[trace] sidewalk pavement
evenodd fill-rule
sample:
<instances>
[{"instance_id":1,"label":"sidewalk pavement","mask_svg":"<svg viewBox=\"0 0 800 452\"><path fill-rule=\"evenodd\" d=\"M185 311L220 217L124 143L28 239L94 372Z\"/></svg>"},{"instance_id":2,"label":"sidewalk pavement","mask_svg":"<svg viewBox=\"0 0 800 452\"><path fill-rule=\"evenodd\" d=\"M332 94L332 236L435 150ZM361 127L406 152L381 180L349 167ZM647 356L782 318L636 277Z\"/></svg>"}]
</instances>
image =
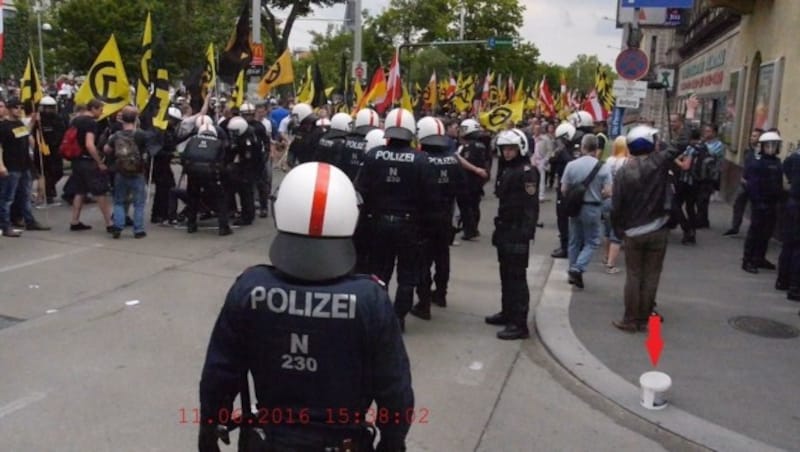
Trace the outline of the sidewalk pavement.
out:
<instances>
[{"instance_id":1,"label":"sidewalk pavement","mask_svg":"<svg viewBox=\"0 0 800 452\"><path fill-rule=\"evenodd\" d=\"M786 300L785 293L774 290L775 271L762 271L757 276L746 273L740 269L746 227L740 235L732 238L721 236L730 223L730 206L713 202L711 216L712 229L698 231L697 246L680 245L680 230L672 231L657 299L658 309L665 319L661 329L665 343L658 369L670 375L674 384L666 395L669 406L661 411L648 411L639 404L639 376L652 368L645 346L646 333L629 334L618 330L611 325L611 320L621 320L623 312L624 251L618 263L623 273L607 275L601 262L603 251L596 252L595 262L584 276L585 290L578 290L567 284L567 262L559 259L552 267L535 320L542 341L559 362L582 381L618 405L689 440L716 450L764 451L774 449L799 450L800 394L796 377L800 366L800 341L797 337L784 339L762 337L733 328L733 318L740 316L753 316L773 320L786 325L784 332L800 329L799 304ZM776 264L781 245L772 241L767 258ZM758 329L766 330L762 322Z\"/></svg>"}]
</instances>

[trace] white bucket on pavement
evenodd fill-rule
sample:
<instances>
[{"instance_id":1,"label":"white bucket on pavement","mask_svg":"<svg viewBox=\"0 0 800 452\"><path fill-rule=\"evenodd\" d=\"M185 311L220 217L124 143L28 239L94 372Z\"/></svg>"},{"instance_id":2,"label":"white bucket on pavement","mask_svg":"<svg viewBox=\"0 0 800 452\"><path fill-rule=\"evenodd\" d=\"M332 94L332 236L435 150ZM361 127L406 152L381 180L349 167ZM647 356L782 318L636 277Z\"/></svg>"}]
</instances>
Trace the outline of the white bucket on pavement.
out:
<instances>
[{"instance_id":1,"label":"white bucket on pavement","mask_svg":"<svg viewBox=\"0 0 800 452\"><path fill-rule=\"evenodd\" d=\"M657 371L650 371L641 375L639 380L642 393L641 405L649 410L659 410L666 407L667 403L663 396L664 392L670 389L672 382L670 377L665 373Z\"/></svg>"}]
</instances>

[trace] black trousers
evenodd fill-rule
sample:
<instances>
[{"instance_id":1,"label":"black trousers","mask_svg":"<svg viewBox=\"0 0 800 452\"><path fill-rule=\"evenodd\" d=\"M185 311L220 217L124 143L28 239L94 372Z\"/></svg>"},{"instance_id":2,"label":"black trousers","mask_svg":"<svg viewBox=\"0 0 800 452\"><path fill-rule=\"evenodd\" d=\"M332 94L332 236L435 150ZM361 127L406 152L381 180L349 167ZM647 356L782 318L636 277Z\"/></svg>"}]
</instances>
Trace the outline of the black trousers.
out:
<instances>
[{"instance_id":1,"label":"black trousers","mask_svg":"<svg viewBox=\"0 0 800 452\"><path fill-rule=\"evenodd\" d=\"M778 282L787 283L793 291L800 291L800 200L795 199L791 199L787 202L783 217L783 241L782 248L779 260L778 277Z\"/></svg>"},{"instance_id":2,"label":"black trousers","mask_svg":"<svg viewBox=\"0 0 800 452\"><path fill-rule=\"evenodd\" d=\"M151 219L162 220L168 219L169 215L169 194L171 189L175 187L175 182L173 173L170 165L171 157L158 155L153 160L153 182L155 186L155 191L151 213Z\"/></svg>"},{"instance_id":3,"label":"black trousers","mask_svg":"<svg viewBox=\"0 0 800 452\"><path fill-rule=\"evenodd\" d=\"M44 166L43 171L45 179L45 194L47 198L53 198L57 196L56 185L63 176L63 159L58 153L58 151L53 152L51 148L51 154L47 156L42 157ZM37 159L36 166L40 165ZM38 153L37 153L36 158L38 159Z\"/></svg>"},{"instance_id":4,"label":"black trousers","mask_svg":"<svg viewBox=\"0 0 800 452\"><path fill-rule=\"evenodd\" d=\"M230 187L230 191L229 202L235 210L236 204L234 195L238 195L241 215L240 220L244 223L249 224L253 222L255 218L255 206L254 185L256 181L255 175L238 173L234 175L229 181Z\"/></svg>"},{"instance_id":5,"label":"black trousers","mask_svg":"<svg viewBox=\"0 0 800 452\"><path fill-rule=\"evenodd\" d=\"M217 180L209 178L190 177L187 180L187 189L189 200L186 211L187 221L187 225L196 225L198 212L202 210L203 201L209 200L213 202L212 208L217 212L219 229L229 229L228 206L226 192L223 184Z\"/></svg>"},{"instance_id":6,"label":"black trousers","mask_svg":"<svg viewBox=\"0 0 800 452\"><path fill-rule=\"evenodd\" d=\"M356 253L356 261L355 272L364 274L370 272L371 268L369 264L369 256L371 244L370 241L372 236L371 231L372 222L366 213L361 212L353 236L353 242Z\"/></svg>"},{"instance_id":7,"label":"black trousers","mask_svg":"<svg viewBox=\"0 0 800 452\"><path fill-rule=\"evenodd\" d=\"M569 236L569 218L564 210L563 203L563 195L559 187L557 190L556 210L557 218L557 225L559 233L560 246L565 252L568 250Z\"/></svg>"},{"instance_id":8,"label":"black trousers","mask_svg":"<svg viewBox=\"0 0 800 452\"><path fill-rule=\"evenodd\" d=\"M527 329L527 321L529 309L530 297L527 279L527 271L529 256L529 242L496 244L497 250L501 287L501 311L511 324Z\"/></svg>"},{"instance_id":9,"label":"black trousers","mask_svg":"<svg viewBox=\"0 0 800 452\"><path fill-rule=\"evenodd\" d=\"M684 233L694 234L697 219L696 204L697 190L696 186L682 183L677 185L677 187L674 203L675 212L678 221Z\"/></svg>"},{"instance_id":10,"label":"black trousers","mask_svg":"<svg viewBox=\"0 0 800 452\"><path fill-rule=\"evenodd\" d=\"M414 288L419 284L420 254L418 226L409 216L401 215L377 215L372 217L371 227L369 259L370 272L377 276L388 285L393 273L396 263L398 285L395 298L395 312L399 318L404 318L411 308L413 303Z\"/></svg>"},{"instance_id":11,"label":"black trousers","mask_svg":"<svg viewBox=\"0 0 800 452\"><path fill-rule=\"evenodd\" d=\"M745 210L749 200L747 193L744 186L740 184L736 191L733 206L733 214L731 226L731 229L739 231L742 223Z\"/></svg>"},{"instance_id":12,"label":"black trousers","mask_svg":"<svg viewBox=\"0 0 800 452\"><path fill-rule=\"evenodd\" d=\"M463 235L466 237L473 237L479 235L478 227L480 220L480 209L481 191L473 191L457 197L457 202L460 213L463 226Z\"/></svg>"},{"instance_id":13,"label":"black trousers","mask_svg":"<svg viewBox=\"0 0 800 452\"><path fill-rule=\"evenodd\" d=\"M430 298L432 294L432 284L435 283L437 294L446 295L448 286L450 270L450 245L453 235L453 231L449 215L429 224L422 228L421 268L420 281L417 292L421 300ZM432 266L435 266L435 275L432 277Z\"/></svg>"},{"instance_id":14,"label":"black trousers","mask_svg":"<svg viewBox=\"0 0 800 452\"><path fill-rule=\"evenodd\" d=\"M744 247L744 262L749 262L757 265L765 259L769 241L773 234L776 225L777 217L777 207L774 203L756 207L757 206L753 205L751 216L751 223L747 235Z\"/></svg>"},{"instance_id":15,"label":"black trousers","mask_svg":"<svg viewBox=\"0 0 800 452\"><path fill-rule=\"evenodd\" d=\"M272 176L271 163L268 163L257 177L255 183L255 187L258 194L259 206L261 210L269 210L270 202L269 198L271 194Z\"/></svg>"},{"instance_id":16,"label":"black trousers","mask_svg":"<svg viewBox=\"0 0 800 452\"><path fill-rule=\"evenodd\" d=\"M695 226L698 227L709 227L709 208L710 198L713 193L715 188L713 182L702 182L697 185L697 195L696 199L697 211L697 216Z\"/></svg>"}]
</instances>

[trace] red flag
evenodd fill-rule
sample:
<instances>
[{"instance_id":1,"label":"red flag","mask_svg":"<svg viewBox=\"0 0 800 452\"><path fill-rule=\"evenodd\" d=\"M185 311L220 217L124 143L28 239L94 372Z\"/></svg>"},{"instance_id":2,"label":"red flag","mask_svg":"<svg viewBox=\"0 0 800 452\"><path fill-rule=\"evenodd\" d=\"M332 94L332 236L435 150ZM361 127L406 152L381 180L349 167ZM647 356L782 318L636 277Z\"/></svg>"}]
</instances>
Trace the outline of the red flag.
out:
<instances>
[{"instance_id":1,"label":"red flag","mask_svg":"<svg viewBox=\"0 0 800 452\"><path fill-rule=\"evenodd\" d=\"M592 90L585 100L583 104L583 109L591 114L596 121L606 121L608 118L608 113L603 107L599 99L598 98L596 90Z\"/></svg>"},{"instance_id":2,"label":"red flag","mask_svg":"<svg viewBox=\"0 0 800 452\"><path fill-rule=\"evenodd\" d=\"M487 72L483 85L481 92L481 99L484 103L489 99L490 93L490 85L491 79L488 69Z\"/></svg>"},{"instance_id":3,"label":"red flag","mask_svg":"<svg viewBox=\"0 0 800 452\"><path fill-rule=\"evenodd\" d=\"M450 71L449 78L449 85L446 91L446 98L447 100L452 99L452 98L455 94L457 90L457 84L456 80L453 75Z\"/></svg>"},{"instance_id":4,"label":"red flag","mask_svg":"<svg viewBox=\"0 0 800 452\"><path fill-rule=\"evenodd\" d=\"M546 82L546 78L544 75L539 90L539 99L540 103L543 107L544 113L551 117L556 115L555 110L555 106L553 97L551 93L548 85Z\"/></svg>"},{"instance_id":5,"label":"red flag","mask_svg":"<svg viewBox=\"0 0 800 452\"><path fill-rule=\"evenodd\" d=\"M399 50L397 48L389 70L388 78L386 84L387 88L386 97L382 104L376 106L378 112L382 114L383 112L392 107L395 101L399 101L402 95L402 82L400 77L399 58Z\"/></svg>"}]
</instances>

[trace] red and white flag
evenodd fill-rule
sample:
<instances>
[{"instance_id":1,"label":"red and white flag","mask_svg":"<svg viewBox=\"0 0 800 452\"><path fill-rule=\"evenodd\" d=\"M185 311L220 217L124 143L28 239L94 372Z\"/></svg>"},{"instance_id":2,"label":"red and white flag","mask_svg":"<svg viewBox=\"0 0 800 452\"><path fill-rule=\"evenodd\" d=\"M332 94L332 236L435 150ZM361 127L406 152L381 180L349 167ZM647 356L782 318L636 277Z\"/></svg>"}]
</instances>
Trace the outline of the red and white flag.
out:
<instances>
[{"instance_id":1,"label":"red and white flag","mask_svg":"<svg viewBox=\"0 0 800 452\"><path fill-rule=\"evenodd\" d=\"M543 107L543 111L546 115L551 116L556 116L554 99L546 82L546 78L544 75L539 88L539 99L540 103Z\"/></svg>"},{"instance_id":2,"label":"red and white flag","mask_svg":"<svg viewBox=\"0 0 800 452\"><path fill-rule=\"evenodd\" d=\"M4 0L0 0L0 60L2 60L4 55L4 31L3 27L4 15Z\"/></svg>"},{"instance_id":3,"label":"red and white flag","mask_svg":"<svg viewBox=\"0 0 800 452\"><path fill-rule=\"evenodd\" d=\"M456 80L453 75L450 71L449 78L449 83L448 87L446 91L446 100L452 99L452 98L455 94L457 90L457 84Z\"/></svg>"},{"instance_id":4,"label":"red and white flag","mask_svg":"<svg viewBox=\"0 0 800 452\"><path fill-rule=\"evenodd\" d=\"M596 90L593 89L584 101L583 106L583 110L589 112L593 117L595 121L606 121L608 118L608 113L603 107L599 99L598 98Z\"/></svg>"},{"instance_id":5,"label":"red and white flag","mask_svg":"<svg viewBox=\"0 0 800 452\"><path fill-rule=\"evenodd\" d=\"M400 77L399 56L399 47L396 51L390 67L387 82L387 87L386 96L383 102L379 107L379 112L383 112L392 107L395 101L400 101L402 94L402 82Z\"/></svg>"}]
</instances>

